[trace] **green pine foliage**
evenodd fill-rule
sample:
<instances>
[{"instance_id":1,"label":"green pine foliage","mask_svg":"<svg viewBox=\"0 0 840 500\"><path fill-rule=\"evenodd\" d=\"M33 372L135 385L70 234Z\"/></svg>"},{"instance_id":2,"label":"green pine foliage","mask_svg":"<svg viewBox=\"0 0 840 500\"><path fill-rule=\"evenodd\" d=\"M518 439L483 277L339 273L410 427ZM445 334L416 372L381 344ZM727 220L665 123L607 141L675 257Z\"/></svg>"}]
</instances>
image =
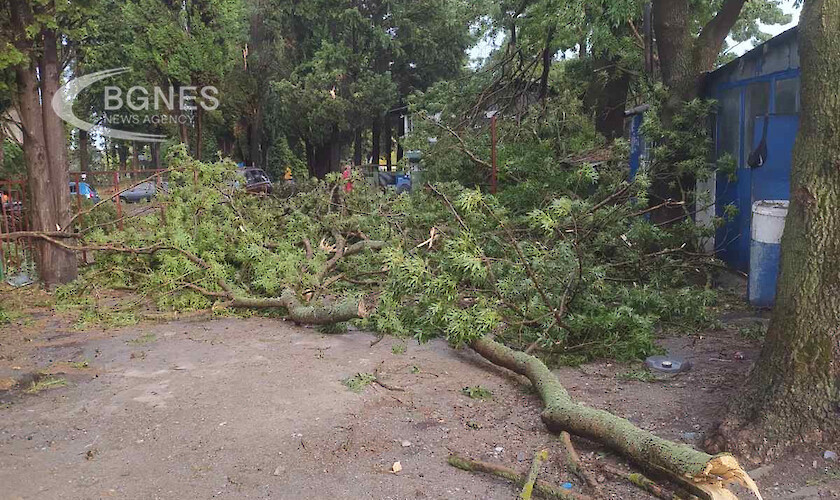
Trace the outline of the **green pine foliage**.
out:
<instances>
[{"instance_id":1,"label":"green pine foliage","mask_svg":"<svg viewBox=\"0 0 840 500\"><path fill-rule=\"evenodd\" d=\"M598 357L634 360L655 352L654 338L658 324L679 323L684 329L708 323L707 307L714 304L714 293L692 283L702 283L709 259L695 254L693 224L657 228L639 214L647 207L645 175L628 184L623 161L608 161L598 166L559 164L551 168L557 197L550 199L542 186L530 191L530 210L522 196L495 196L451 182L418 186L414 193L397 196L372 187L366 179L355 177L352 191L344 190L346 182L337 175L298 183L295 194L270 197L251 196L240 189L232 162L202 163L191 159L182 148L174 148L169 160L176 168L169 181L170 193L159 198L166 210L128 220L122 232L106 225L90 228L85 242L132 248L166 247L153 253L100 252L85 281L78 281L72 294L80 294L79 287L108 285L134 288L162 308L184 311L223 306L221 279L240 297L274 297L291 287L300 299L315 304L346 297L361 297L375 309L358 326L423 342L439 336L458 346L479 336L493 333L519 349L535 343L541 355L556 362L574 363ZM337 244L349 246L365 239L387 242L380 252L368 250L339 259L335 266L328 265Z\"/></svg>"}]
</instances>

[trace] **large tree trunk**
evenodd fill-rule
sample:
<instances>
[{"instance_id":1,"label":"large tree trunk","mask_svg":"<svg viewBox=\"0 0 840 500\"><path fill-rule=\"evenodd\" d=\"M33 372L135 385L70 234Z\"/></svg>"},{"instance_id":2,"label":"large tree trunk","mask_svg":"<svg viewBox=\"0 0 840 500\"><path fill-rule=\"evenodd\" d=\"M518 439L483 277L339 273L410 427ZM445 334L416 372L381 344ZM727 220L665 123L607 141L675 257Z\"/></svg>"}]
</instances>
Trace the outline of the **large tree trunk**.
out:
<instances>
[{"instance_id":1,"label":"large tree trunk","mask_svg":"<svg viewBox=\"0 0 840 500\"><path fill-rule=\"evenodd\" d=\"M333 126L329 148L329 172L339 172L341 169L341 148L342 150L341 138L337 126Z\"/></svg>"},{"instance_id":2,"label":"large tree trunk","mask_svg":"<svg viewBox=\"0 0 840 500\"><path fill-rule=\"evenodd\" d=\"M364 156L363 151L363 145L362 130L358 128L354 133L354 151L353 162L356 167L361 166L363 161Z\"/></svg>"},{"instance_id":3,"label":"large tree trunk","mask_svg":"<svg viewBox=\"0 0 840 500\"><path fill-rule=\"evenodd\" d=\"M203 110L199 104L195 112L196 114L196 125L195 136L196 140L195 153L195 158L201 162L202 157L203 131L203 125L202 121L203 117Z\"/></svg>"},{"instance_id":4,"label":"large tree trunk","mask_svg":"<svg viewBox=\"0 0 840 500\"><path fill-rule=\"evenodd\" d=\"M663 82L671 90L671 97L667 107L674 111L684 102L697 97L700 93L703 73L712 69L726 38L739 16L745 0L725 0L716 14L702 29L699 36L694 36L691 24L695 18L691 3L687 0L654 0L652 6L654 27Z\"/></svg>"},{"instance_id":5,"label":"large tree trunk","mask_svg":"<svg viewBox=\"0 0 840 500\"><path fill-rule=\"evenodd\" d=\"M38 85L36 78L37 66L33 63L26 67L16 67L18 94L17 101L22 124L23 136L23 150L26 163L30 195L27 211L33 231L55 231L54 200L51 191L48 160L43 132L43 118L41 114ZM41 280L48 286L59 282L55 264L59 250L45 241L37 243L36 264Z\"/></svg>"},{"instance_id":6,"label":"large tree trunk","mask_svg":"<svg viewBox=\"0 0 840 500\"><path fill-rule=\"evenodd\" d=\"M384 151L386 158L386 167L389 172L392 170L392 124L392 114L386 114L385 118L384 135L384 139L385 147Z\"/></svg>"},{"instance_id":7,"label":"large tree trunk","mask_svg":"<svg viewBox=\"0 0 840 500\"><path fill-rule=\"evenodd\" d=\"M549 80L551 64L554 54L555 53L551 50L553 42L555 29L552 25L547 32L545 45L542 52L542 71L540 79L539 92L539 99L544 102L548 95Z\"/></svg>"},{"instance_id":8,"label":"large tree trunk","mask_svg":"<svg viewBox=\"0 0 840 500\"><path fill-rule=\"evenodd\" d=\"M825 441L840 437L840 396L838 382L840 371L840 250L840 142L840 102L837 98L836 83L840 78L840 0L807 0L804 5L800 24L801 100L800 128L795 147L791 177L791 201L781 245L781 267L775 308L762 352L748 380L744 395L735 401L730 418L721 425L721 437L749 460L762 461L777 457L792 445Z\"/></svg>"},{"instance_id":9,"label":"large tree trunk","mask_svg":"<svg viewBox=\"0 0 840 500\"><path fill-rule=\"evenodd\" d=\"M669 129L685 102L696 98L700 95L704 73L712 69L727 36L737 20L746 0L724 0L715 16L703 26L699 35L694 36L692 26L697 13L692 10L699 8L688 0L654 0L652 4L653 22L663 83L669 88L669 95L661 111L661 123ZM650 201L652 205L657 205L667 200L684 201L678 181L687 186L694 186L694 177L689 175L677 180L670 170L652 172L652 181ZM652 212L651 218L654 222L661 223L680 220L685 214L681 207L666 207ZM674 158L674 164L685 158Z\"/></svg>"},{"instance_id":10,"label":"large tree trunk","mask_svg":"<svg viewBox=\"0 0 840 500\"><path fill-rule=\"evenodd\" d=\"M70 223L71 213L71 203L69 189L69 164L64 124L52 108L53 97L58 93L60 78L60 63L58 59L57 46L58 40L54 30L44 30L42 38L44 45L40 68L42 98L41 99L41 108L45 142L49 168L49 181L54 203L54 223L62 228ZM53 263L54 269L50 274L50 281L44 281L48 285L68 283L77 277L77 260L74 252L54 247Z\"/></svg>"},{"instance_id":11,"label":"large tree trunk","mask_svg":"<svg viewBox=\"0 0 840 500\"><path fill-rule=\"evenodd\" d=\"M592 58L592 77L584 97L584 104L589 111L594 113L596 130L610 141L623 136L626 104L630 81L630 74L618 68L619 58L596 57Z\"/></svg>"},{"instance_id":12,"label":"large tree trunk","mask_svg":"<svg viewBox=\"0 0 840 500\"><path fill-rule=\"evenodd\" d=\"M127 170L128 146L122 141L116 145L118 157L119 157L119 169L123 176Z\"/></svg>"},{"instance_id":13,"label":"large tree trunk","mask_svg":"<svg viewBox=\"0 0 840 500\"><path fill-rule=\"evenodd\" d=\"M312 164L310 166L310 174L315 177L322 179L331 171L332 152L332 148L330 144L325 145L320 145L313 148Z\"/></svg>"},{"instance_id":14,"label":"large tree trunk","mask_svg":"<svg viewBox=\"0 0 840 500\"><path fill-rule=\"evenodd\" d=\"M257 167L261 166L262 126L262 111L258 108L252 117L249 129L249 159L253 166Z\"/></svg>"},{"instance_id":15,"label":"large tree trunk","mask_svg":"<svg viewBox=\"0 0 840 500\"><path fill-rule=\"evenodd\" d=\"M132 154L132 170L140 170L139 149L139 145L137 141L133 141L131 146Z\"/></svg>"}]
</instances>

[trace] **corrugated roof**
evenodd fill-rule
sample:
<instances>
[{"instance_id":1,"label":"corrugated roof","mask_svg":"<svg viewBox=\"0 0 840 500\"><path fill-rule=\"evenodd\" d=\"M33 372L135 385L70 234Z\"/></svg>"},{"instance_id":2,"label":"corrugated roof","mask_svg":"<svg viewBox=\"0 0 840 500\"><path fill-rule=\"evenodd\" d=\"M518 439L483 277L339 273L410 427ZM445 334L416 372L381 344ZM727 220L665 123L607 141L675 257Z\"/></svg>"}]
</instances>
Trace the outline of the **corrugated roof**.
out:
<instances>
[{"instance_id":1,"label":"corrugated roof","mask_svg":"<svg viewBox=\"0 0 840 500\"><path fill-rule=\"evenodd\" d=\"M739 60L760 56L765 50L768 50L774 46L787 41L791 38L796 36L798 29L798 25L791 28L768 40L758 45L749 51L739 57L708 73L707 76L712 77L717 74L723 72L732 66L737 65Z\"/></svg>"}]
</instances>

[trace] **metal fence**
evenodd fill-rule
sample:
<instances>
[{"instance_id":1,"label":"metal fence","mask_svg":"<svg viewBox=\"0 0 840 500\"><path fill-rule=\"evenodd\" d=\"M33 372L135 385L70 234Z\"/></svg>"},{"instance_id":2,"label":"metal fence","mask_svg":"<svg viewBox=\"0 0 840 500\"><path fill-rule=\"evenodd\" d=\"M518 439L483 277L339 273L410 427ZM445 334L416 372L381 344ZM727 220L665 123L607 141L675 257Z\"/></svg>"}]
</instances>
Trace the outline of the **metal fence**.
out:
<instances>
[{"instance_id":1,"label":"metal fence","mask_svg":"<svg viewBox=\"0 0 840 500\"><path fill-rule=\"evenodd\" d=\"M78 225L84 224L86 189L81 188L84 184L94 189L101 201L115 204L116 218L112 223L122 231L125 218L142 214L144 211L127 209L123 196L134 187L145 182L153 182L156 186L155 192L159 192L168 170L155 170L104 171L70 172L70 184L75 183L75 191L71 196L71 209ZM29 202L28 184L26 179L0 180L0 197L2 201L0 208L0 234L5 234L32 230L31 222L29 218ZM0 240L0 279L6 280L9 275L18 274L34 276L34 245L29 237L11 240ZM82 262L87 262L87 255L82 253L81 258ZM164 207L155 205L154 209L160 209L163 215Z\"/></svg>"}]
</instances>

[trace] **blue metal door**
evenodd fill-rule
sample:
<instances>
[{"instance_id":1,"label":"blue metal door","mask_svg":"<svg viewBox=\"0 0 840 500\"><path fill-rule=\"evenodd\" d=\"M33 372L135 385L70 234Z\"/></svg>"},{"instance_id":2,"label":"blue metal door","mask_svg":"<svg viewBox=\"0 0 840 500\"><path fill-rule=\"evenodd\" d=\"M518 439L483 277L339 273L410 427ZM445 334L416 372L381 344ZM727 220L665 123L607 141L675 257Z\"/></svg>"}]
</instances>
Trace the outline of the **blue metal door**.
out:
<instances>
[{"instance_id":1,"label":"blue metal door","mask_svg":"<svg viewBox=\"0 0 840 500\"><path fill-rule=\"evenodd\" d=\"M762 167L752 168L742 164L737 172L737 180L731 183L721 175L718 176L716 211L717 215L722 216L727 204L733 204L739 209L735 218L716 232L716 245L720 248L719 257L734 267L747 273L749 269L751 213L753 203L758 200L788 200L790 189L790 175L793 148L798 129L799 115L769 115L767 125L767 156ZM763 135L765 116L755 117L754 135L749 151L753 151L759 144Z\"/></svg>"}]
</instances>

